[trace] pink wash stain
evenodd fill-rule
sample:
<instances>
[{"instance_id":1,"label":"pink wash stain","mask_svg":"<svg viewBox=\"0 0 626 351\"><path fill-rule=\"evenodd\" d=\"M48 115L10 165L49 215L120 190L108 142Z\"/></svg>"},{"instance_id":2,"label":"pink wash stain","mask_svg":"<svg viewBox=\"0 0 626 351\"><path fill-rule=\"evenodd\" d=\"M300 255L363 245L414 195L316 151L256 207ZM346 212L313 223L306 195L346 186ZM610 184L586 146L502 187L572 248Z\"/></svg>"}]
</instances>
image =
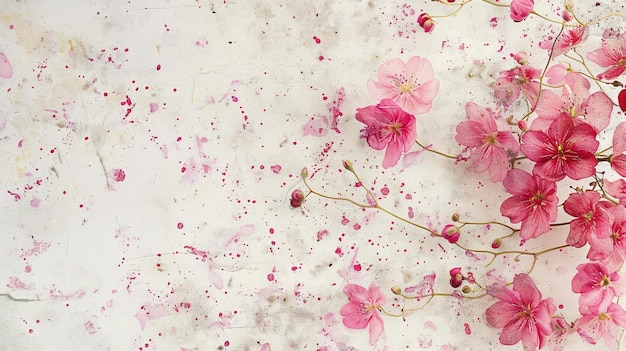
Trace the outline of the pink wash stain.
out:
<instances>
[{"instance_id":1,"label":"pink wash stain","mask_svg":"<svg viewBox=\"0 0 626 351\"><path fill-rule=\"evenodd\" d=\"M88 321L84 323L84 327L87 333L91 335L95 334L97 332L96 328L94 324L91 320L88 320Z\"/></svg>"},{"instance_id":2,"label":"pink wash stain","mask_svg":"<svg viewBox=\"0 0 626 351\"><path fill-rule=\"evenodd\" d=\"M282 168L280 165L272 165L271 168L272 172L276 174L279 174Z\"/></svg>"},{"instance_id":3,"label":"pink wash stain","mask_svg":"<svg viewBox=\"0 0 626 351\"><path fill-rule=\"evenodd\" d=\"M148 321L158 319L166 316L169 314L168 311L169 310L166 306L162 305L157 305L153 306L149 303L145 303L147 304L142 305L139 312L133 316L139 321L141 330L144 330L146 326Z\"/></svg>"},{"instance_id":4,"label":"pink wash stain","mask_svg":"<svg viewBox=\"0 0 626 351\"><path fill-rule=\"evenodd\" d=\"M30 202L30 206L34 208L38 208L40 204L40 199L36 197L33 197Z\"/></svg>"},{"instance_id":5,"label":"pink wash stain","mask_svg":"<svg viewBox=\"0 0 626 351\"><path fill-rule=\"evenodd\" d=\"M153 113L157 111L158 111L159 107L159 104L157 103L150 103L149 106L150 108L150 112Z\"/></svg>"},{"instance_id":6,"label":"pink wash stain","mask_svg":"<svg viewBox=\"0 0 626 351\"><path fill-rule=\"evenodd\" d=\"M15 276L11 276L7 278L9 278L9 283L5 285L7 288L17 290L32 290L34 289L34 285L30 284L26 284L19 279L20 278Z\"/></svg>"}]
</instances>

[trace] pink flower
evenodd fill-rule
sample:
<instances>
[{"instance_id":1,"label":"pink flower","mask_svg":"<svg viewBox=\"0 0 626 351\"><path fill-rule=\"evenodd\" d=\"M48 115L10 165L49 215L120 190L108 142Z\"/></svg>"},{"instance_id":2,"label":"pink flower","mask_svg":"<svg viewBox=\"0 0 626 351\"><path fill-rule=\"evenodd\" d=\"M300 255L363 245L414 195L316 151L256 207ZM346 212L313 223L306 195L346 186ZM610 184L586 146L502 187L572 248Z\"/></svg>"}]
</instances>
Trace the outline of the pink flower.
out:
<instances>
[{"instance_id":1,"label":"pink flower","mask_svg":"<svg viewBox=\"0 0 626 351\"><path fill-rule=\"evenodd\" d=\"M376 99L391 99L404 110L409 113L414 115L427 113L431 108L433 100L439 89L439 81L434 78L434 71L432 65L429 60L414 55L406 64L400 58L395 58L380 66L378 70L377 75L379 82L368 80L368 89L371 95Z\"/></svg>"},{"instance_id":2,"label":"pink flower","mask_svg":"<svg viewBox=\"0 0 626 351\"><path fill-rule=\"evenodd\" d=\"M441 236L452 244L456 243L459 240L460 236L460 231L458 227L452 224L449 224L444 227L442 231Z\"/></svg>"},{"instance_id":3,"label":"pink flower","mask_svg":"<svg viewBox=\"0 0 626 351\"><path fill-rule=\"evenodd\" d=\"M465 278L461 272L461 268L460 267L456 267L452 269L451 269L449 273L451 277L450 280L450 284L453 288L457 288L461 286L463 281Z\"/></svg>"},{"instance_id":4,"label":"pink flower","mask_svg":"<svg viewBox=\"0 0 626 351\"><path fill-rule=\"evenodd\" d=\"M406 152L411 148L416 138L416 124L415 117L407 113L403 110L390 99L383 99L378 105L357 109L356 119L367 125L361 132L362 137L366 138L369 146L377 150L381 150L387 147L383 163L383 167L388 168L396 165L403 151Z\"/></svg>"},{"instance_id":5,"label":"pink flower","mask_svg":"<svg viewBox=\"0 0 626 351\"><path fill-rule=\"evenodd\" d=\"M585 122L592 126L597 134L608 126L613 107L613 103L609 97L604 93L599 91L589 95L590 83L586 78L578 73L568 72L565 77L565 85L560 98L552 91L545 89L542 92L538 102L536 112L539 116L533 122L531 127L535 130L546 130L553 120L561 116L566 116L574 119L575 124Z\"/></svg>"},{"instance_id":6,"label":"pink flower","mask_svg":"<svg viewBox=\"0 0 626 351\"><path fill-rule=\"evenodd\" d=\"M560 37L557 39L552 52L552 58L554 58L569 51L570 49L575 47L585 41L588 35L587 26L579 26L573 29L564 30Z\"/></svg>"},{"instance_id":7,"label":"pink flower","mask_svg":"<svg viewBox=\"0 0 626 351\"><path fill-rule=\"evenodd\" d=\"M608 230L604 231L597 231L596 235L589 238L590 248L587 257L591 260L599 260L611 269L618 269L623 263L626 256L626 208L622 205L615 205L605 210L608 217Z\"/></svg>"},{"instance_id":8,"label":"pink flower","mask_svg":"<svg viewBox=\"0 0 626 351\"><path fill-rule=\"evenodd\" d=\"M623 179L619 179L615 181L610 181L605 179L603 182L604 190L611 196L619 200L620 204L626 205L626 181Z\"/></svg>"},{"instance_id":9,"label":"pink flower","mask_svg":"<svg viewBox=\"0 0 626 351\"><path fill-rule=\"evenodd\" d=\"M460 144L471 148L470 158L473 162L475 172L480 173L485 171L489 171L491 182L498 182L502 181L511 167L510 158L515 156L519 149L519 144L512 134L510 128L502 118L491 110L482 107L469 101L465 106L468 120L460 123L456 129L457 133L455 136L456 141Z\"/></svg>"},{"instance_id":10,"label":"pink flower","mask_svg":"<svg viewBox=\"0 0 626 351\"><path fill-rule=\"evenodd\" d=\"M534 0L512 0L510 8L510 16L515 22L519 22L525 19L532 12L534 5Z\"/></svg>"},{"instance_id":11,"label":"pink flower","mask_svg":"<svg viewBox=\"0 0 626 351\"><path fill-rule=\"evenodd\" d=\"M567 322L565 318L561 316L553 316L551 322L552 327L553 331L549 337L547 342L550 350L553 351L565 351L565 338L575 331L573 323Z\"/></svg>"},{"instance_id":12,"label":"pink flower","mask_svg":"<svg viewBox=\"0 0 626 351\"><path fill-rule=\"evenodd\" d=\"M503 182L505 189L514 196L507 199L501 204L500 211L502 215L508 217L512 223L516 223L521 222L520 237L524 240L537 237L551 229L549 223L555 221L557 217L557 207L558 199L556 193L556 183L545 180L536 175L532 175L520 169L512 169L507 175Z\"/></svg>"},{"instance_id":13,"label":"pink flower","mask_svg":"<svg viewBox=\"0 0 626 351\"><path fill-rule=\"evenodd\" d=\"M585 123L581 123L575 126L572 118L561 116L552 122L546 133L532 130L525 133L522 138L521 150L528 159L536 162L532 172L547 180L556 181L562 180L567 176L573 179L578 180L595 175L595 167L598 162L594 154L600 144L596 139L596 133L592 127Z\"/></svg>"},{"instance_id":14,"label":"pink flower","mask_svg":"<svg viewBox=\"0 0 626 351\"><path fill-rule=\"evenodd\" d=\"M500 300L486 310L487 321L492 327L503 328L499 341L504 345L514 345L521 341L525 350L535 350L544 346L548 336L552 333L551 316L556 310L551 298L543 299L541 294L529 276L525 274L518 274L514 277L512 290L499 286L491 286L487 288L488 293Z\"/></svg>"},{"instance_id":15,"label":"pink flower","mask_svg":"<svg viewBox=\"0 0 626 351\"><path fill-rule=\"evenodd\" d=\"M528 65L523 65L512 69L500 72L500 76L496 81L494 87L494 95L497 100L506 107L510 106L519 96L521 92L524 96L532 105L536 104L539 88L539 79L541 75L541 70L532 67Z\"/></svg>"},{"instance_id":16,"label":"pink flower","mask_svg":"<svg viewBox=\"0 0 626 351\"><path fill-rule=\"evenodd\" d=\"M586 342L593 344L603 338L606 345L609 350L616 350L618 346L617 337L621 328L626 328L626 313L620 305L612 303L605 310L597 311L589 311L583 315L576 323L577 331Z\"/></svg>"},{"instance_id":17,"label":"pink flower","mask_svg":"<svg viewBox=\"0 0 626 351\"><path fill-rule=\"evenodd\" d=\"M341 308L340 313L343 317L343 323L346 327L354 329L365 329L369 324L369 338L370 344L374 345L378 340L384 329L382 318L378 314L379 307L386 303L385 297L381 292L377 284L373 281L367 290L361 286L353 284L346 285L343 290L348 298L349 302Z\"/></svg>"},{"instance_id":18,"label":"pink flower","mask_svg":"<svg viewBox=\"0 0 626 351\"><path fill-rule=\"evenodd\" d=\"M586 191L583 193L573 193L569 195L568 199L564 202L563 207L566 213L576 218L570 222L569 234L566 241L568 245L576 247L582 247L587 243L592 235L595 236L598 231L603 232L608 231L608 219L605 211L599 210L600 194L594 191Z\"/></svg>"},{"instance_id":19,"label":"pink flower","mask_svg":"<svg viewBox=\"0 0 626 351\"><path fill-rule=\"evenodd\" d=\"M587 58L592 61L603 67L608 68L607 70L597 76L598 79L605 80L609 80L617 78L626 71L626 32L624 32L615 37L604 38L600 49L587 53Z\"/></svg>"},{"instance_id":20,"label":"pink flower","mask_svg":"<svg viewBox=\"0 0 626 351\"><path fill-rule=\"evenodd\" d=\"M572 291L581 294L579 300L580 312L583 314L589 311L594 311L605 310L611 303L614 297L619 297L623 295L625 286L624 280L619 273L613 270L609 271L608 267L599 262L588 262L580 265L576 268L578 272L572 279Z\"/></svg>"}]
</instances>

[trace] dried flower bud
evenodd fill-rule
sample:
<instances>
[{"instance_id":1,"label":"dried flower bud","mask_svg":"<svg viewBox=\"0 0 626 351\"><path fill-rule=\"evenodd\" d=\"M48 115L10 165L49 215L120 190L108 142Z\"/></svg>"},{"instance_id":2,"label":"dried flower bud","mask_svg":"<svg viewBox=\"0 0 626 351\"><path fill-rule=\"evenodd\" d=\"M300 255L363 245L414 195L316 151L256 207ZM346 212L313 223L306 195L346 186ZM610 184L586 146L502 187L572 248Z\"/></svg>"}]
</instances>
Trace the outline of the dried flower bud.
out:
<instances>
[{"instance_id":1,"label":"dried flower bud","mask_svg":"<svg viewBox=\"0 0 626 351\"><path fill-rule=\"evenodd\" d=\"M421 13L418 17L417 22L419 26L423 28L425 32L429 32L433 30L434 26L434 23L431 18L427 13Z\"/></svg>"},{"instance_id":2,"label":"dried flower bud","mask_svg":"<svg viewBox=\"0 0 626 351\"><path fill-rule=\"evenodd\" d=\"M457 288L462 285L462 280L463 282L464 278L461 272L461 268L460 267L456 267L452 269L449 271L451 277L450 280L450 284L453 288Z\"/></svg>"},{"instance_id":3,"label":"dried flower bud","mask_svg":"<svg viewBox=\"0 0 626 351\"><path fill-rule=\"evenodd\" d=\"M304 201L305 197L303 191L299 189L297 189L292 192L290 201L291 207L296 208L300 207Z\"/></svg>"},{"instance_id":4,"label":"dried flower bud","mask_svg":"<svg viewBox=\"0 0 626 351\"><path fill-rule=\"evenodd\" d=\"M343 160L342 163L344 168L349 171L351 172L355 171L353 169L353 165L351 161L347 160Z\"/></svg>"},{"instance_id":5,"label":"dried flower bud","mask_svg":"<svg viewBox=\"0 0 626 351\"><path fill-rule=\"evenodd\" d=\"M566 10L563 10L561 15L562 19L566 22L570 22L573 18L573 17L572 13Z\"/></svg>"},{"instance_id":6,"label":"dried flower bud","mask_svg":"<svg viewBox=\"0 0 626 351\"><path fill-rule=\"evenodd\" d=\"M616 80L611 83L614 87L623 87L623 84L619 81Z\"/></svg>"},{"instance_id":7,"label":"dried flower bud","mask_svg":"<svg viewBox=\"0 0 626 351\"><path fill-rule=\"evenodd\" d=\"M470 287L466 285L466 286L463 287L462 290L463 293L467 294L471 292L471 288Z\"/></svg>"},{"instance_id":8,"label":"dried flower bud","mask_svg":"<svg viewBox=\"0 0 626 351\"><path fill-rule=\"evenodd\" d=\"M564 6L565 10L569 12L573 12L574 8L574 5L572 0L565 0L564 2Z\"/></svg>"},{"instance_id":9,"label":"dried flower bud","mask_svg":"<svg viewBox=\"0 0 626 351\"><path fill-rule=\"evenodd\" d=\"M459 240L460 236L460 229L454 225L452 224L447 224L443 229L441 234L443 238L447 240L451 243L453 244L457 242Z\"/></svg>"},{"instance_id":10,"label":"dried flower bud","mask_svg":"<svg viewBox=\"0 0 626 351\"><path fill-rule=\"evenodd\" d=\"M391 288L391 292L395 295L400 295L402 294L402 290L399 286L395 286Z\"/></svg>"},{"instance_id":11,"label":"dried flower bud","mask_svg":"<svg viewBox=\"0 0 626 351\"><path fill-rule=\"evenodd\" d=\"M502 240L501 238L497 238L492 241L491 246L493 249L497 249L501 246L502 242Z\"/></svg>"},{"instance_id":12,"label":"dried flower bud","mask_svg":"<svg viewBox=\"0 0 626 351\"><path fill-rule=\"evenodd\" d=\"M308 178L308 170L305 166L301 171L300 175L302 179L303 178Z\"/></svg>"},{"instance_id":13,"label":"dried flower bud","mask_svg":"<svg viewBox=\"0 0 626 351\"><path fill-rule=\"evenodd\" d=\"M458 213L454 213L451 218L452 221L457 222L459 221L460 217Z\"/></svg>"}]
</instances>

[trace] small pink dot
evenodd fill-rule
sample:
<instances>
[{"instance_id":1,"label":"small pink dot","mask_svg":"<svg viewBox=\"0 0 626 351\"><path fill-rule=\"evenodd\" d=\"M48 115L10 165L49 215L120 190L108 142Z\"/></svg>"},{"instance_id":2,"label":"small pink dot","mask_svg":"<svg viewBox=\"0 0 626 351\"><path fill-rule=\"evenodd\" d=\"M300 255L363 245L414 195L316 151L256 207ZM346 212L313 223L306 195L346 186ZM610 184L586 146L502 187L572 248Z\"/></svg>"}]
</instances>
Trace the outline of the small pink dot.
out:
<instances>
[{"instance_id":1,"label":"small pink dot","mask_svg":"<svg viewBox=\"0 0 626 351\"><path fill-rule=\"evenodd\" d=\"M33 329L29 329L29 333L32 334L33 333Z\"/></svg>"},{"instance_id":2,"label":"small pink dot","mask_svg":"<svg viewBox=\"0 0 626 351\"><path fill-rule=\"evenodd\" d=\"M270 234L274 234L274 228L270 228L269 231Z\"/></svg>"},{"instance_id":3,"label":"small pink dot","mask_svg":"<svg viewBox=\"0 0 626 351\"><path fill-rule=\"evenodd\" d=\"M26 273L30 273L32 270L31 266L27 265L26 267L25 265L25 271Z\"/></svg>"},{"instance_id":4,"label":"small pink dot","mask_svg":"<svg viewBox=\"0 0 626 351\"><path fill-rule=\"evenodd\" d=\"M180 222L177 224L177 228L179 229L183 229L184 226L182 222Z\"/></svg>"},{"instance_id":5,"label":"small pink dot","mask_svg":"<svg viewBox=\"0 0 626 351\"><path fill-rule=\"evenodd\" d=\"M157 64L156 69L158 72L161 68L161 65L159 64Z\"/></svg>"},{"instance_id":6,"label":"small pink dot","mask_svg":"<svg viewBox=\"0 0 626 351\"><path fill-rule=\"evenodd\" d=\"M324 59L324 56L321 56L320 54L319 59L321 61L325 60Z\"/></svg>"},{"instance_id":7,"label":"small pink dot","mask_svg":"<svg viewBox=\"0 0 626 351\"><path fill-rule=\"evenodd\" d=\"M227 347L231 344L230 343L228 340L224 342L224 346Z\"/></svg>"},{"instance_id":8,"label":"small pink dot","mask_svg":"<svg viewBox=\"0 0 626 351\"><path fill-rule=\"evenodd\" d=\"M267 280L271 282L272 281L274 281L274 275L271 273L267 275Z\"/></svg>"}]
</instances>

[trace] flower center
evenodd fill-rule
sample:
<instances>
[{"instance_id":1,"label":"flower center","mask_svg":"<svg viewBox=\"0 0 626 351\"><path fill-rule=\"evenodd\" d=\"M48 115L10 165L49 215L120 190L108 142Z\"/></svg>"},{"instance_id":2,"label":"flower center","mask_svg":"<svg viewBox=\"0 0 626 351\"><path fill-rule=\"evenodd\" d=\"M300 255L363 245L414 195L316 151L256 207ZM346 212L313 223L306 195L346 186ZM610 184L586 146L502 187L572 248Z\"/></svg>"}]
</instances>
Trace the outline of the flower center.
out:
<instances>
[{"instance_id":1,"label":"flower center","mask_svg":"<svg viewBox=\"0 0 626 351\"><path fill-rule=\"evenodd\" d=\"M604 288L605 287L610 286L611 282L611 281L608 276L603 276L601 281L600 283L600 287Z\"/></svg>"},{"instance_id":2,"label":"flower center","mask_svg":"<svg viewBox=\"0 0 626 351\"><path fill-rule=\"evenodd\" d=\"M497 142L496 138L498 133L497 131L493 133L485 136L482 140L483 141L483 145L495 145Z\"/></svg>"},{"instance_id":3,"label":"flower center","mask_svg":"<svg viewBox=\"0 0 626 351\"><path fill-rule=\"evenodd\" d=\"M411 77L406 77L403 75L398 75L392 78L392 83L396 88L400 94L411 94L412 92L419 84L417 84L415 80Z\"/></svg>"},{"instance_id":4,"label":"flower center","mask_svg":"<svg viewBox=\"0 0 626 351\"><path fill-rule=\"evenodd\" d=\"M619 60L617 64L619 66L626 66L626 59L623 58Z\"/></svg>"},{"instance_id":5,"label":"flower center","mask_svg":"<svg viewBox=\"0 0 626 351\"><path fill-rule=\"evenodd\" d=\"M390 133L393 133L399 136L401 133L402 124L397 122L387 125L387 128Z\"/></svg>"},{"instance_id":6,"label":"flower center","mask_svg":"<svg viewBox=\"0 0 626 351\"><path fill-rule=\"evenodd\" d=\"M542 206L544 201L546 198L544 194L540 192L536 192L531 198L530 201L533 208L534 208L538 206Z\"/></svg>"}]
</instances>

